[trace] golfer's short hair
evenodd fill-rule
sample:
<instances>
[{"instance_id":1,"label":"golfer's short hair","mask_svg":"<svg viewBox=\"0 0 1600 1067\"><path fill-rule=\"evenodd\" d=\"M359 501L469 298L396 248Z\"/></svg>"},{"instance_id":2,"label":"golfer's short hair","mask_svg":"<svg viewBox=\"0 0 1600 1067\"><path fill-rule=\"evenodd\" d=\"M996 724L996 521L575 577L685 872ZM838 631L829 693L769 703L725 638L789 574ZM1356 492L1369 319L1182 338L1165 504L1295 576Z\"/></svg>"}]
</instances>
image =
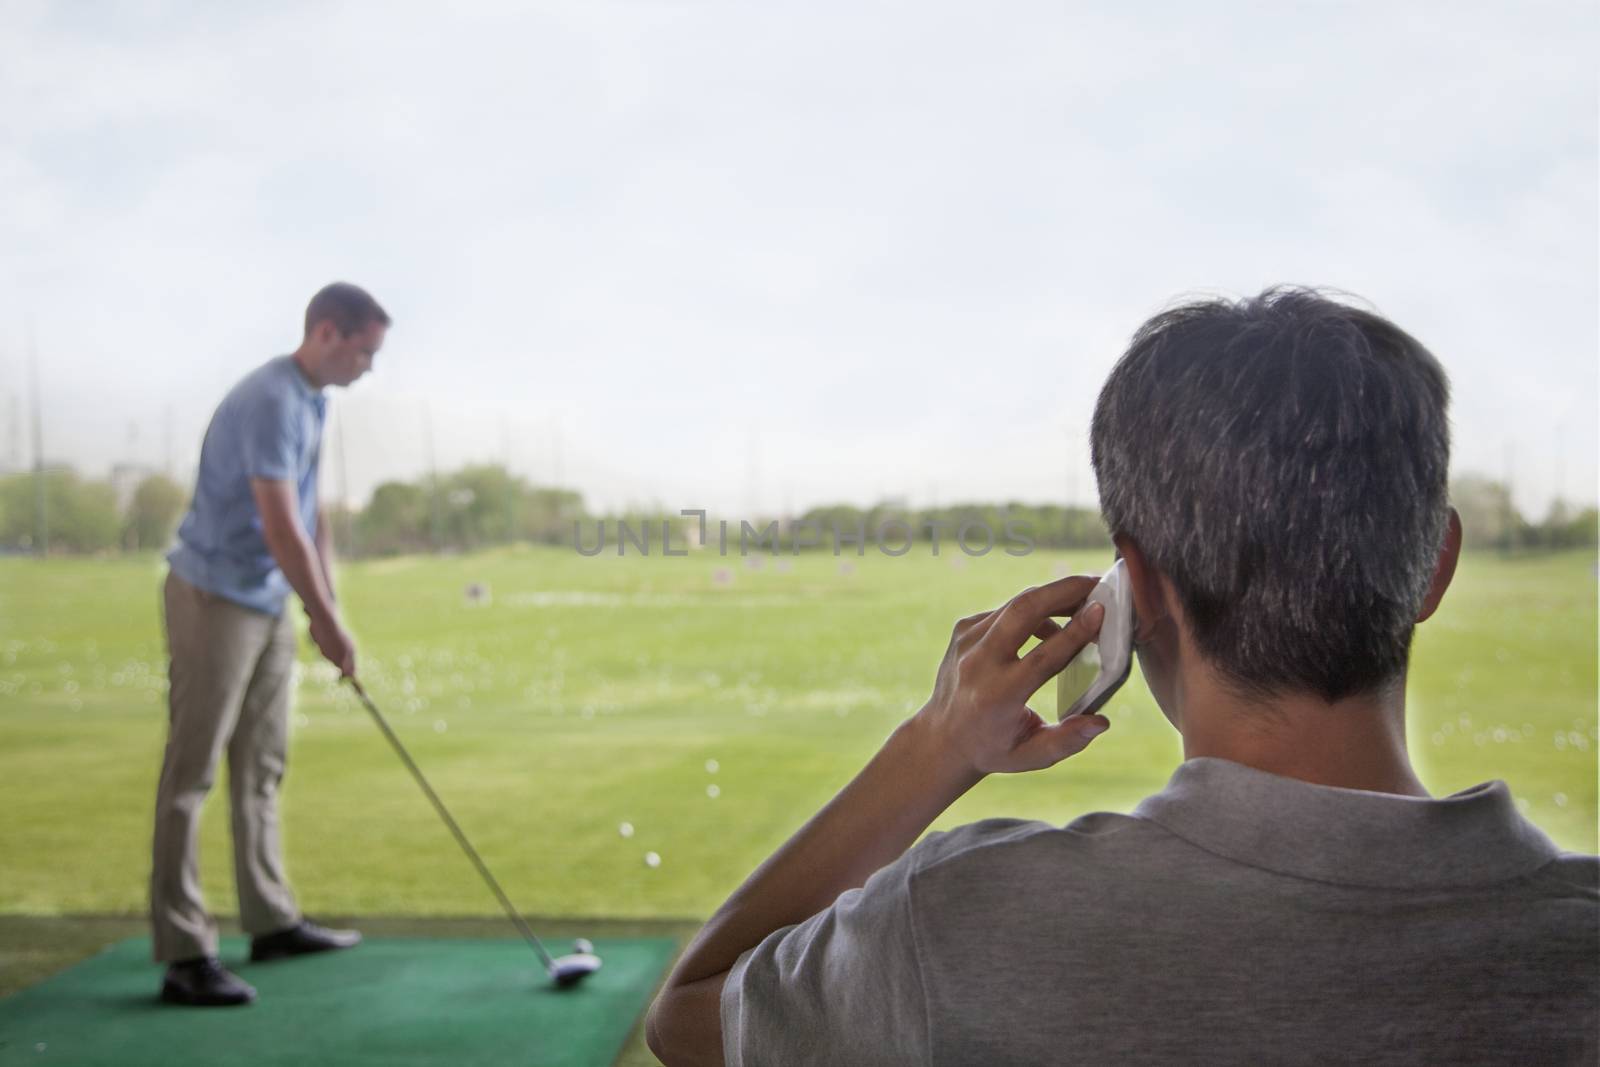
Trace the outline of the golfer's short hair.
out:
<instances>
[{"instance_id":1,"label":"golfer's short hair","mask_svg":"<svg viewBox=\"0 0 1600 1067\"><path fill-rule=\"evenodd\" d=\"M390 316L368 292L350 283L336 282L326 286L315 294L307 306L305 317L305 333L308 337L321 321L331 321L343 336L358 332L374 322L387 327L391 324Z\"/></svg>"},{"instance_id":2,"label":"golfer's short hair","mask_svg":"<svg viewBox=\"0 0 1600 1067\"><path fill-rule=\"evenodd\" d=\"M1416 617L1430 583L1448 524L1448 376L1421 343L1380 316L1307 288L1277 287L1250 298L1205 300L1166 310L1143 324L1101 390L1092 422L1091 446L1104 520L1113 535L1126 535L1172 582L1199 650L1238 694L1256 698L1308 691L1330 701L1383 689L1404 674Z\"/></svg>"}]
</instances>

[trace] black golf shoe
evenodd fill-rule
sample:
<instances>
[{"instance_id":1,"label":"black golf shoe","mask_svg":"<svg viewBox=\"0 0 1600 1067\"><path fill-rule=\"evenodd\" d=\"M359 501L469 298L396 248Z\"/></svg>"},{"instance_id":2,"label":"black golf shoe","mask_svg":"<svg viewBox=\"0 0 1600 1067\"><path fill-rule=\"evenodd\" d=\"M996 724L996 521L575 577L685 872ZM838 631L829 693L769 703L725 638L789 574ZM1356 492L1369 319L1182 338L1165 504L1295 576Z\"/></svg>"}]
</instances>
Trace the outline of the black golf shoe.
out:
<instances>
[{"instance_id":1,"label":"black golf shoe","mask_svg":"<svg viewBox=\"0 0 1600 1067\"><path fill-rule=\"evenodd\" d=\"M248 1004L256 998L256 990L226 969L215 956L204 956L171 963L166 971L160 996L162 1002L190 1006L230 1006Z\"/></svg>"},{"instance_id":2,"label":"black golf shoe","mask_svg":"<svg viewBox=\"0 0 1600 1067\"><path fill-rule=\"evenodd\" d=\"M261 962L307 954L354 947L361 941L360 932L353 930L334 930L323 927L303 918L297 925L270 934L254 937L251 943L250 962Z\"/></svg>"}]
</instances>

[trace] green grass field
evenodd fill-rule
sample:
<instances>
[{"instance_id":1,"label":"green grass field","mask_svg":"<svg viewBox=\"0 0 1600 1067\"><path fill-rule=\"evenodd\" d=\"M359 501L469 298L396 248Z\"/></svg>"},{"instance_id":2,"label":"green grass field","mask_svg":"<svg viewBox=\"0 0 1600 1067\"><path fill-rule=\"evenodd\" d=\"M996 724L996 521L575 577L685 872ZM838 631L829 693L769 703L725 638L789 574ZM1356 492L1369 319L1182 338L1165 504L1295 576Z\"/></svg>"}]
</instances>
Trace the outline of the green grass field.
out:
<instances>
[{"instance_id":1,"label":"green grass field","mask_svg":"<svg viewBox=\"0 0 1600 1067\"><path fill-rule=\"evenodd\" d=\"M925 700L952 621L1055 575L1103 567L1101 555L845 557L813 556L754 568L739 558L583 557L569 550L520 548L457 558L407 558L343 566L340 592L360 644L362 677L520 908L546 917L701 918L856 771L893 726ZM162 563L157 558L0 562L0 914L140 913L145 903L151 808L165 730L164 660L157 610ZM1567 849L1596 850L1596 576L1591 554L1517 561L1469 554L1439 615L1419 630L1410 682L1411 748L1425 783L1438 794L1503 777L1531 818ZM284 809L289 868L306 910L323 915L489 915L496 906L372 723L307 649L297 702ZM941 827L1002 813L1062 822L1091 809L1124 810L1163 784L1180 757L1178 740L1136 676L1107 712L1116 726L1085 755L1040 774L990 778L945 815ZM217 912L234 911L224 791L207 808L203 847L206 893ZM470 581L489 585L493 603L469 607L462 592Z\"/></svg>"}]
</instances>

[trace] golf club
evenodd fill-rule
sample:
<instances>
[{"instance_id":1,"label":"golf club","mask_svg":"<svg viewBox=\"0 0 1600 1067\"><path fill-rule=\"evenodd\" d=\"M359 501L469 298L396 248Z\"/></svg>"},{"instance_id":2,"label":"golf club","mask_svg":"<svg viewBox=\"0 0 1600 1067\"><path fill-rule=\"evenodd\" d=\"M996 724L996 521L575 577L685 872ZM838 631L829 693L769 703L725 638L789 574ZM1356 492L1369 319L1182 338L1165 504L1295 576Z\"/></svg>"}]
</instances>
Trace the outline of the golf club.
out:
<instances>
[{"instance_id":1,"label":"golf club","mask_svg":"<svg viewBox=\"0 0 1600 1067\"><path fill-rule=\"evenodd\" d=\"M484 862L425 778L384 717L356 678L352 675L345 677L358 697L414 777L500 903L513 924L542 960L550 978L560 987L572 986L601 968L602 962L587 939L577 939L574 953L553 958L517 911Z\"/></svg>"}]
</instances>

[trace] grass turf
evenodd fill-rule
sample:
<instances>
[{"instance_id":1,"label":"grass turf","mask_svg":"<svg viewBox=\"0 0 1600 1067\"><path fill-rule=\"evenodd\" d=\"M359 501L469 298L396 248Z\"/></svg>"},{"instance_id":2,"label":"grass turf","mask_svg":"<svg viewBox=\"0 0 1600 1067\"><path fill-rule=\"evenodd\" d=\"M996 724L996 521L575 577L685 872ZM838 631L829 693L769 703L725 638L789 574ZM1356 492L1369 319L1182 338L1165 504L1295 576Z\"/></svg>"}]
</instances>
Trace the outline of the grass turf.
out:
<instances>
[{"instance_id":1,"label":"grass turf","mask_svg":"<svg viewBox=\"0 0 1600 1067\"><path fill-rule=\"evenodd\" d=\"M925 700L952 621L1058 574L1104 566L1100 555L802 557L797 560L581 556L569 550L520 548L452 558L404 558L343 566L341 596L358 637L366 685L518 905L530 913L579 917L702 918L858 769L892 727ZM136 913L144 908L151 806L165 731L164 663L157 612L159 559L0 560L0 848L0 914ZM1596 849L1596 615L1594 558L1586 553L1510 561L1468 553L1438 616L1419 628L1408 689L1411 749L1423 779L1436 793L1504 777L1527 814L1566 848ZM299 688L284 803L288 866L304 907L312 913L437 915L492 914L495 904L365 714L307 649ZM1115 727L1085 754L1045 773L991 777L956 804L936 827L1004 813L1062 822L1090 809L1124 810L1163 784L1180 757L1179 742L1136 675L1107 711ZM224 801L208 804L202 835L205 892L217 912L234 911ZM489 585L493 602L470 607L462 593L470 581Z\"/></svg>"},{"instance_id":2,"label":"grass turf","mask_svg":"<svg viewBox=\"0 0 1600 1067\"><path fill-rule=\"evenodd\" d=\"M144 935L149 929L143 916L113 915L32 916L0 915L0 998L26 988L125 939ZM573 919L529 915L529 922L552 947L563 948L578 936L598 940L667 938L681 948L700 926L693 921ZM357 926L370 938L483 938L503 940L513 935L504 917L423 918L367 915L359 918L331 916L331 926ZM647 1047L641 1020L637 1021L614 1067L645 1067L660 1063ZM160 969L147 963L143 991L153 996L159 985ZM225 916L220 923L224 936L238 933L236 923Z\"/></svg>"},{"instance_id":3,"label":"grass turf","mask_svg":"<svg viewBox=\"0 0 1600 1067\"><path fill-rule=\"evenodd\" d=\"M223 942L223 959L260 992L258 1002L244 1009L183 1010L156 1002L148 938L123 940L63 973L0 1002L0 1063L68 1062L86 1067L148 1063L172 1067L287 1064L398 1065L461 1064L597 1065L612 1064L677 948L673 938L596 939L605 966L577 987L557 990L545 977L537 959L520 940L376 938L353 950L253 966L244 960L245 940L231 937Z\"/></svg>"}]
</instances>

